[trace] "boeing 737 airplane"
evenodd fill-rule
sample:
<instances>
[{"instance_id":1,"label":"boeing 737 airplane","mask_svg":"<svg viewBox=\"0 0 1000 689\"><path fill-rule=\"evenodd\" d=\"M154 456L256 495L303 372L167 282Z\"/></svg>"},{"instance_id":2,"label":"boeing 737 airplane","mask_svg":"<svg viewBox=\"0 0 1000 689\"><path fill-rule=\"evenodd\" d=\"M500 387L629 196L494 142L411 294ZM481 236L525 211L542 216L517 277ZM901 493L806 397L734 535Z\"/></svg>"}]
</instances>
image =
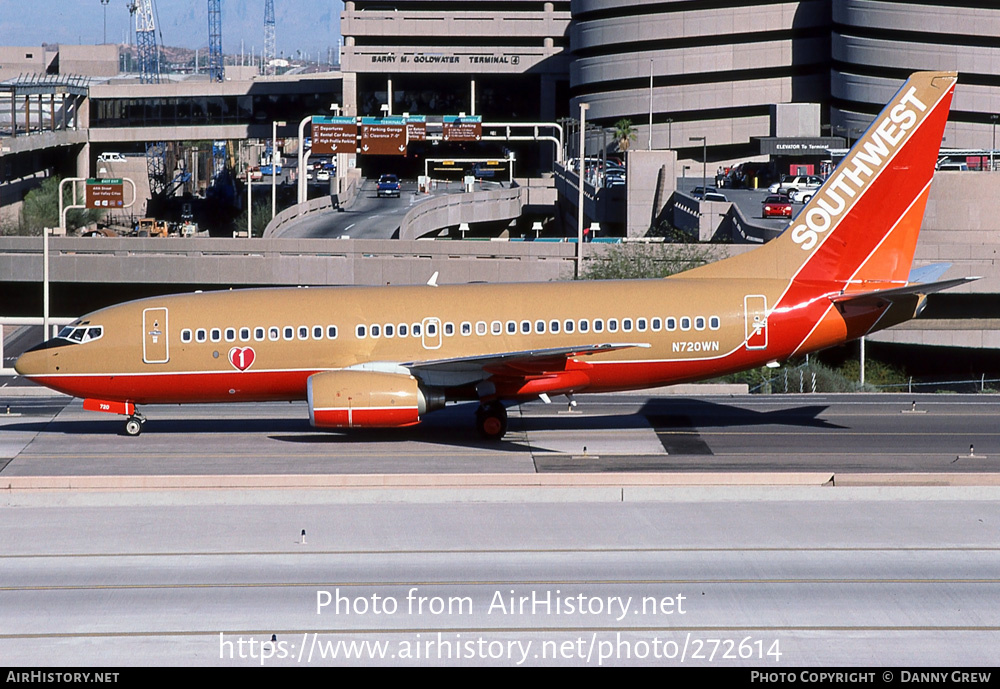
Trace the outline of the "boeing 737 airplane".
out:
<instances>
[{"instance_id":1,"label":"boeing 737 airplane","mask_svg":"<svg viewBox=\"0 0 1000 689\"><path fill-rule=\"evenodd\" d=\"M17 360L16 371L38 383L84 399L85 409L126 415L125 433L138 436L144 421L136 406L162 403L307 400L310 423L319 428L397 427L417 424L424 415L452 401L478 400L477 427L486 437L500 439L507 430L506 406L539 397L636 389L700 380L778 362L848 341L915 317L924 307L927 294L965 282L968 278L925 283L909 281L912 260L957 77L953 72L914 73L781 236L749 252L660 280L435 286L365 287L275 288L184 294L133 301L87 314Z\"/></svg>"}]
</instances>

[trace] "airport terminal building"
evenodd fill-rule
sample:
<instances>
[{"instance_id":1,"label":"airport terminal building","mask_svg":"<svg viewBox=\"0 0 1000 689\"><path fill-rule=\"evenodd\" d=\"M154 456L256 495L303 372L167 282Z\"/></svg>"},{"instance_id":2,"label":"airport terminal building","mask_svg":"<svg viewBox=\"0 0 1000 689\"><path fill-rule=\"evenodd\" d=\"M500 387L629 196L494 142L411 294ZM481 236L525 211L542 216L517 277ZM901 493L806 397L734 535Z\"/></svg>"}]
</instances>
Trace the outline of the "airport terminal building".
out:
<instances>
[{"instance_id":1,"label":"airport terminal building","mask_svg":"<svg viewBox=\"0 0 1000 689\"><path fill-rule=\"evenodd\" d=\"M486 3L473 0L346 0L341 25L345 40L342 58L347 113L362 115L384 112L436 115L455 110L500 119L579 117L579 103L589 103L588 120L608 128L624 117L637 129L633 147L677 150L682 158L701 159L701 137L705 137L711 161L734 161L765 154L761 139L779 137L855 140L910 72L920 70L959 70L960 85L946 134L945 148L992 149L1000 103L1000 9L983 9L980 4L883 0L766 0L739 2L689 2L654 0L591 0ZM813 108L782 107L809 103Z\"/></svg>"}]
</instances>

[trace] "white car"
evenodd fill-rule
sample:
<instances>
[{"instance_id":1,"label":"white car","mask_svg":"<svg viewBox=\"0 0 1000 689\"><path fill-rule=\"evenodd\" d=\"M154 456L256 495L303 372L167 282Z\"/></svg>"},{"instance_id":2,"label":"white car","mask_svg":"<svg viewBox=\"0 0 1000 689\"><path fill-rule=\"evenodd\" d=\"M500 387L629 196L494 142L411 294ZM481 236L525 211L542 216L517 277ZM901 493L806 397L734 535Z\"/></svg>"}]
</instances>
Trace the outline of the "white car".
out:
<instances>
[{"instance_id":1,"label":"white car","mask_svg":"<svg viewBox=\"0 0 1000 689\"><path fill-rule=\"evenodd\" d=\"M789 176L783 177L781 181L773 184L768 189L771 194L790 194L795 191L804 189L813 190L819 189L824 182L823 178L815 175L800 175L798 176Z\"/></svg>"},{"instance_id":2,"label":"white car","mask_svg":"<svg viewBox=\"0 0 1000 689\"><path fill-rule=\"evenodd\" d=\"M789 195L790 200L794 203L800 203L804 204L808 203L816 192L816 189L811 189L801 188L803 189L798 189L790 194Z\"/></svg>"},{"instance_id":3,"label":"white car","mask_svg":"<svg viewBox=\"0 0 1000 689\"><path fill-rule=\"evenodd\" d=\"M98 156L97 160L101 162L123 162L126 160L124 155L118 152L105 152Z\"/></svg>"}]
</instances>

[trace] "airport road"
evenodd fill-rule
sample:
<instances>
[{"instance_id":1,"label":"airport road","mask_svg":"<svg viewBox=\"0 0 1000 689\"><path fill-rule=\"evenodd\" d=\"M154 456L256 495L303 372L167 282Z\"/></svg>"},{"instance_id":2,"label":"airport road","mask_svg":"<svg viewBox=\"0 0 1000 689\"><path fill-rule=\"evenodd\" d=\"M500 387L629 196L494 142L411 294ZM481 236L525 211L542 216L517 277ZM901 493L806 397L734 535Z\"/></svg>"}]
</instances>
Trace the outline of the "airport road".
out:
<instances>
[{"instance_id":1,"label":"airport road","mask_svg":"<svg viewBox=\"0 0 1000 689\"><path fill-rule=\"evenodd\" d=\"M366 180L353 204L342 211L332 209L309 214L283 228L278 236L285 238L318 238L391 239L399 228L402 219L412 206L434 196L427 194L417 194L415 181L401 181L401 193L399 198L377 198L376 180Z\"/></svg>"},{"instance_id":2,"label":"airport road","mask_svg":"<svg viewBox=\"0 0 1000 689\"><path fill-rule=\"evenodd\" d=\"M3 611L0 654L7 666L370 665L693 665L784 669L803 666L924 667L995 666L1000 633L1000 547L1000 492L969 488L866 489L816 486L783 489L779 494L745 487L692 489L653 501L513 503L330 503L321 491L256 491L202 505L194 493L181 493L166 505L143 493L131 504L119 504L116 494L89 506L62 505L59 492L31 506L0 506L0 607ZM261 647L274 634L278 645Z\"/></svg>"},{"instance_id":3,"label":"airport road","mask_svg":"<svg viewBox=\"0 0 1000 689\"><path fill-rule=\"evenodd\" d=\"M0 387L0 478L16 476L370 474L541 474L631 472L773 472L990 474L1000 469L1000 398L992 395L774 395L686 397L677 395L635 394L578 396L578 413L569 413L559 397L550 405L534 402L510 409L509 432L501 443L481 440L473 429L473 404L455 405L428 415L418 427L337 433L311 429L305 403L222 405L147 406L141 409L148 419L141 437L124 436L122 417L83 411L81 401Z\"/></svg>"}]
</instances>

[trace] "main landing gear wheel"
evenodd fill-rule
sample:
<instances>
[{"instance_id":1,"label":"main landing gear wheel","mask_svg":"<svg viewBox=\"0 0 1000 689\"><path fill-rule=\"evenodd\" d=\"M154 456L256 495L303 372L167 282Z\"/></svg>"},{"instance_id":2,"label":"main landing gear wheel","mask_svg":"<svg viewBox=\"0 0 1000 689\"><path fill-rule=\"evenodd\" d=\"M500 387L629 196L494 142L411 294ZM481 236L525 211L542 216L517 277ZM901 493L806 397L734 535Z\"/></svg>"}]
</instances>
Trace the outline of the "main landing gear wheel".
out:
<instances>
[{"instance_id":1,"label":"main landing gear wheel","mask_svg":"<svg viewBox=\"0 0 1000 689\"><path fill-rule=\"evenodd\" d=\"M507 413L505 408L500 402L495 402L487 406L481 406L476 413L476 424L478 432L487 439L499 441L506 434L508 423Z\"/></svg>"},{"instance_id":2,"label":"main landing gear wheel","mask_svg":"<svg viewBox=\"0 0 1000 689\"><path fill-rule=\"evenodd\" d=\"M128 418L125 424L124 429L125 433L130 436L138 436L142 431L142 427L145 421L145 419L137 415L133 415Z\"/></svg>"}]
</instances>

